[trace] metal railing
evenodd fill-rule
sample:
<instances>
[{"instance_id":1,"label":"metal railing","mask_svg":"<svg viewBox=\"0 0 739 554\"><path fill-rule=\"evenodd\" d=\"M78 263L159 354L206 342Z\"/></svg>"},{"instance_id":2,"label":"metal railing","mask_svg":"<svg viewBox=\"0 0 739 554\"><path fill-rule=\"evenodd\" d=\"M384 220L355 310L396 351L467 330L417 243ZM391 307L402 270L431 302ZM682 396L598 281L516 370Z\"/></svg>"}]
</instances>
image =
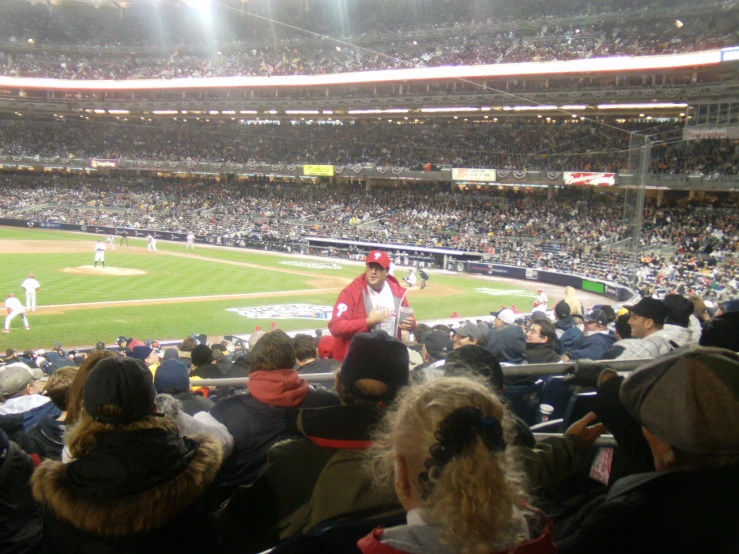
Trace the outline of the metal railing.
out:
<instances>
[{"instance_id":1,"label":"metal railing","mask_svg":"<svg viewBox=\"0 0 739 554\"><path fill-rule=\"evenodd\" d=\"M571 374L575 367L575 361L565 363L528 364L513 366L506 366L502 368L504 376L509 377L557 375ZM206 379L199 379L193 382L194 386L216 387L220 386L231 387L245 387L248 381L248 377L240 378ZM650 359L638 359L636 360L603 360L608 366L619 372L625 372L632 371L641 365L650 362ZM333 383L335 376L332 372L300 375L309 383Z\"/></svg>"}]
</instances>

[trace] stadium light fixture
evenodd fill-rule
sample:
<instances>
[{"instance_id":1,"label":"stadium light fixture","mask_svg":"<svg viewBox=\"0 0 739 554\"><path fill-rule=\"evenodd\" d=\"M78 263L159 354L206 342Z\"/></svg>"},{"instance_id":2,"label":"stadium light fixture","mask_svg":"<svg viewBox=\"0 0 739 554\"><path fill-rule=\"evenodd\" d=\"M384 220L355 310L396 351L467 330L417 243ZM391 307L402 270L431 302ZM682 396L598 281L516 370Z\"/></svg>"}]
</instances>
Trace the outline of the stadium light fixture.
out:
<instances>
[{"instance_id":1,"label":"stadium light fixture","mask_svg":"<svg viewBox=\"0 0 739 554\"><path fill-rule=\"evenodd\" d=\"M217 110L210 110L208 113L211 115L218 115L219 113L219 111Z\"/></svg>"},{"instance_id":2,"label":"stadium light fixture","mask_svg":"<svg viewBox=\"0 0 739 554\"><path fill-rule=\"evenodd\" d=\"M614 104L600 104L596 107L601 110L616 109L664 109L687 108L689 104L685 103L661 103L658 102L654 103L636 103Z\"/></svg>"},{"instance_id":3,"label":"stadium light fixture","mask_svg":"<svg viewBox=\"0 0 739 554\"><path fill-rule=\"evenodd\" d=\"M364 110L360 109L356 110L348 110L347 114L354 115L373 114L396 113L408 113L408 109L399 108L395 109L368 109Z\"/></svg>"},{"instance_id":4,"label":"stadium light fixture","mask_svg":"<svg viewBox=\"0 0 739 554\"><path fill-rule=\"evenodd\" d=\"M175 115L179 112L176 110L154 110L153 109L152 114L157 115Z\"/></svg>"},{"instance_id":5,"label":"stadium light fixture","mask_svg":"<svg viewBox=\"0 0 739 554\"><path fill-rule=\"evenodd\" d=\"M502 111L545 111L556 110L558 106L552 105L537 105L535 106L504 106Z\"/></svg>"},{"instance_id":6,"label":"stadium light fixture","mask_svg":"<svg viewBox=\"0 0 739 554\"><path fill-rule=\"evenodd\" d=\"M201 15L206 16L210 15L210 10L211 0L188 0L187 4L197 10Z\"/></svg>"},{"instance_id":7,"label":"stadium light fixture","mask_svg":"<svg viewBox=\"0 0 739 554\"><path fill-rule=\"evenodd\" d=\"M319 110L286 110L285 113L291 115L315 115L319 114Z\"/></svg>"},{"instance_id":8,"label":"stadium light fixture","mask_svg":"<svg viewBox=\"0 0 739 554\"><path fill-rule=\"evenodd\" d=\"M107 112L103 109L93 109L94 113L99 114L104 114Z\"/></svg>"},{"instance_id":9,"label":"stadium light fixture","mask_svg":"<svg viewBox=\"0 0 739 554\"><path fill-rule=\"evenodd\" d=\"M259 113L255 110L240 110L239 114L256 114Z\"/></svg>"},{"instance_id":10,"label":"stadium light fixture","mask_svg":"<svg viewBox=\"0 0 739 554\"><path fill-rule=\"evenodd\" d=\"M582 110L587 109L587 105L564 105L560 106L560 109L568 111L577 110Z\"/></svg>"},{"instance_id":11,"label":"stadium light fixture","mask_svg":"<svg viewBox=\"0 0 739 554\"><path fill-rule=\"evenodd\" d=\"M427 113L440 113L447 112L451 113L456 112L468 112L479 111L479 108L473 107L442 107L438 108L421 108L420 112Z\"/></svg>"},{"instance_id":12,"label":"stadium light fixture","mask_svg":"<svg viewBox=\"0 0 739 554\"><path fill-rule=\"evenodd\" d=\"M129 114L129 110L117 109L111 109L107 111L110 114Z\"/></svg>"},{"instance_id":13,"label":"stadium light fixture","mask_svg":"<svg viewBox=\"0 0 739 554\"><path fill-rule=\"evenodd\" d=\"M224 115L234 115L236 112L233 110L223 110L220 112Z\"/></svg>"}]
</instances>

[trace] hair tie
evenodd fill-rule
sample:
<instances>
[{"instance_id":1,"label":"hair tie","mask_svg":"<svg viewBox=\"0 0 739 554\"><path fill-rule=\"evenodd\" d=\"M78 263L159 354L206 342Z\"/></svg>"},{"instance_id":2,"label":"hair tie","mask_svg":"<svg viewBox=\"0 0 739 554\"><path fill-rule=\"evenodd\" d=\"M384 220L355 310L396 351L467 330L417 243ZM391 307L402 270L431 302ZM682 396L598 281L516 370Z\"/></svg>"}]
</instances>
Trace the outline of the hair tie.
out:
<instances>
[{"instance_id":1,"label":"hair tie","mask_svg":"<svg viewBox=\"0 0 739 554\"><path fill-rule=\"evenodd\" d=\"M444 467L453 459L461 454L475 443L478 436L488 450L494 452L501 452L507 447L503 437L503 430L499 420L491 416L483 416L480 407L468 406L454 410L440 422L439 429L433 434L437 442L430 447L429 452L431 456L424 463L426 470L419 475L418 479L427 494L433 481L438 480Z\"/></svg>"}]
</instances>

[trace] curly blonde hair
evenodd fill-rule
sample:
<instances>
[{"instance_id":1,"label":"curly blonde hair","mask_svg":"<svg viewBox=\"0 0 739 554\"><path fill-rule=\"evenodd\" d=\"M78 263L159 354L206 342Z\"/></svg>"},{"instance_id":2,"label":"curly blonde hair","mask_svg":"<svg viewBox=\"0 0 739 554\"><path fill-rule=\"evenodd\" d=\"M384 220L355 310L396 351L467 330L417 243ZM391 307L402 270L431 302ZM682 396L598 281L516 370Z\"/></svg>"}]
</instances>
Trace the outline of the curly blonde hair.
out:
<instances>
[{"instance_id":1,"label":"curly blonde hair","mask_svg":"<svg viewBox=\"0 0 739 554\"><path fill-rule=\"evenodd\" d=\"M438 441L436 435L443 419L461 407L478 407L484 417L494 417L502 424L504 441L511 444L516 436L515 423L504 403L484 382L466 377L447 377L405 389L376 431L375 448L371 450L368 465L375 478L377 486L386 487L394 483L394 462L397 455L406 461L411 484L423 504L422 511L425 522L440 527L440 540L455 552L473 554L509 549L529 539L524 507L529 504L525 478L511 448L498 452L489 451L479 436L475 436L474 443L448 462L438 474L428 472L429 486L424 487L417 478L427 470L424 464L431 457L430 450Z\"/></svg>"}]
</instances>

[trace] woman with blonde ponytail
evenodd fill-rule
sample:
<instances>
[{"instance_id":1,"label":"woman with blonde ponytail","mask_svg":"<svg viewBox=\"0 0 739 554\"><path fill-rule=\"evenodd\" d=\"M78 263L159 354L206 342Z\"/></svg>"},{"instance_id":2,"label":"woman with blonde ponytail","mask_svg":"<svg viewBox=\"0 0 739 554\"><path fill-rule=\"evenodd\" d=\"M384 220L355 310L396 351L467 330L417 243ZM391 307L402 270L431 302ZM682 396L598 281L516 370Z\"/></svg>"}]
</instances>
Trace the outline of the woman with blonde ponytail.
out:
<instances>
[{"instance_id":1,"label":"woman with blonde ponytail","mask_svg":"<svg viewBox=\"0 0 739 554\"><path fill-rule=\"evenodd\" d=\"M500 399L483 383L464 377L450 377L407 388L381 425L369 463L378 485L393 481L400 502L407 511L407 524L387 529L377 528L357 544L364 554L426 553L439 554L482 554L503 553L547 554L556 552L551 534L551 523L529 504L523 476L511 449L506 449L506 443L514 440L515 422Z\"/></svg>"},{"instance_id":2,"label":"woman with blonde ponytail","mask_svg":"<svg viewBox=\"0 0 739 554\"><path fill-rule=\"evenodd\" d=\"M584 314L583 307L580 301L577 296L574 288L570 286L566 286L564 292L564 300L570 307L570 315L578 315L582 316Z\"/></svg>"}]
</instances>

